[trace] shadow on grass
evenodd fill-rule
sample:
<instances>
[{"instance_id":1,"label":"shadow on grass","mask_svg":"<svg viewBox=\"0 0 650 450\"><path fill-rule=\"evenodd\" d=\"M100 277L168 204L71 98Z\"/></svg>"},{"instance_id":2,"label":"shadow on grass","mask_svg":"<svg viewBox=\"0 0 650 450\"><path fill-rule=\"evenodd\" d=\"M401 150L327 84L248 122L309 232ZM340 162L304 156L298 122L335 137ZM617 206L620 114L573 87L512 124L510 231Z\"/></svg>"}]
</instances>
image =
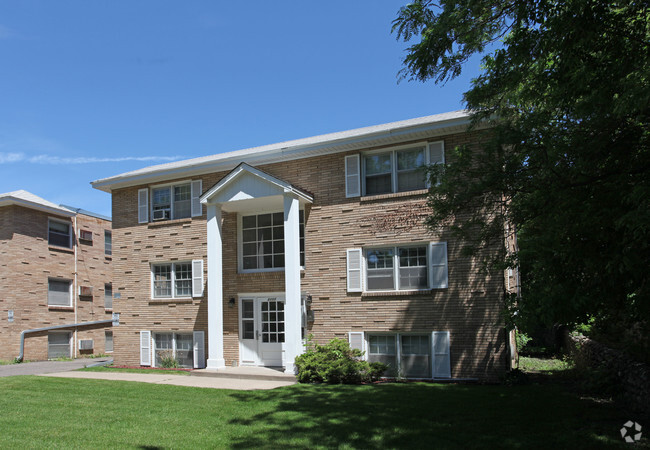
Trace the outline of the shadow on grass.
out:
<instances>
[{"instance_id":1,"label":"shadow on grass","mask_svg":"<svg viewBox=\"0 0 650 450\"><path fill-rule=\"evenodd\" d=\"M574 397L564 390L554 386L475 386L412 384L384 384L365 386L310 386L300 385L286 389L252 394L256 402L273 401L275 409L262 408L262 412L245 419L231 419L230 424L256 427L257 433L239 437L232 445L237 448L289 446L312 447L400 448L521 447L559 447L591 448L624 444L617 433L620 425L629 419L607 405L600 405ZM242 401L251 401L251 393L233 393L233 397Z\"/></svg>"}]
</instances>

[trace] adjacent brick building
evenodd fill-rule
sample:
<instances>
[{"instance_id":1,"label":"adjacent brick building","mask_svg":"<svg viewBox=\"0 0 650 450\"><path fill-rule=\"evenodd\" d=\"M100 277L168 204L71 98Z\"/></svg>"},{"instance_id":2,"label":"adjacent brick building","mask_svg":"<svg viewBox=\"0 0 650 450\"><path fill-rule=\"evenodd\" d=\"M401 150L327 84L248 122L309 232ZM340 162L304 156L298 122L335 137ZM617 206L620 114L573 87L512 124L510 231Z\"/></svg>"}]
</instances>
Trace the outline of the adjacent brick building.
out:
<instances>
[{"instance_id":1,"label":"adjacent brick building","mask_svg":"<svg viewBox=\"0 0 650 450\"><path fill-rule=\"evenodd\" d=\"M444 227L434 232L422 224L429 212L426 202L427 186L422 165L444 164L454 146L479 144L483 131L468 132L469 115L460 111L149 167L93 182L93 187L112 193L113 209L115 292L114 310L120 313L120 326L114 329L115 361L120 364L162 365L165 358L174 358L185 366L216 368L235 365L281 366L292 373L294 358L303 351L303 339L311 333L319 343L338 337L365 351L366 358L390 364L390 374L415 378L472 378L494 382L509 369L514 349L502 318L504 295L514 279L501 272L483 273L477 260L461 255L461 246Z\"/></svg>"},{"instance_id":2,"label":"adjacent brick building","mask_svg":"<svg viewBox=\"0 0 650 450\"><path fill-rule=\"evenodd\" d=\"M19 356L21 333L26 330L59 327L54 329L25 333L24 360L41 360L60 357L71 357L112 352L112 234L111 219L82 210L56 205L24 190L0 194L0 359L11 360ZM80 324L102 322L91 325Z\"/></svg>"}]
</instances>

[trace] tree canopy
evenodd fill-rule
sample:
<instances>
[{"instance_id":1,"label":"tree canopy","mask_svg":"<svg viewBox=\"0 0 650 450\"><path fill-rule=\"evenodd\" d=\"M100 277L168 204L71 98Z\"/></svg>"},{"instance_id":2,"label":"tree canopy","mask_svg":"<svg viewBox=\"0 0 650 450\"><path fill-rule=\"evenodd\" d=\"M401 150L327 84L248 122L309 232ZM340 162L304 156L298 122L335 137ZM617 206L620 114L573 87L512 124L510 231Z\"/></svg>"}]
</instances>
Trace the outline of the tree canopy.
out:
<instances>
[{"instance_id":1,"label":"tree canopy","mask_svg":"<svg viewBox=\"0 0 650 450\"><path fill-rule=\"evenodd\" d=\"M522 297L512 306L521 322L577 324L595 318L603 323L612 318L648 325L650 314L650 147L650 7L646 1L551 0L444 0L437 2L418 0L402 8L393 23L393 32L409 44L401 73L403 78L442 83L459 75L470 56L485 53L482 72L463 97L476 122L489 122L491 127L480 153L464 147L453 149L446 167L429 169L441 182L431 189L429 226L452 222L455 233L467 240L469 250L503 240L504 220L517 230L520 251L499 257L502 267L519 266L522 274Z\"/></svg>"}]
</instances>

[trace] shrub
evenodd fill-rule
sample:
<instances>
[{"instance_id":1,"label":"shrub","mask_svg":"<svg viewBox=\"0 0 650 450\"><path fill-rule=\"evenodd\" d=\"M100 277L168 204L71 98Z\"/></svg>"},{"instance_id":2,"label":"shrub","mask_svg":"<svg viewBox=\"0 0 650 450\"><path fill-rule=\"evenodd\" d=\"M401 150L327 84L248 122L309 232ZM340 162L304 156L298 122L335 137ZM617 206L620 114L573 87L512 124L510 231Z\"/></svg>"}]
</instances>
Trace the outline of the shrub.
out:
<instances>
[{"instance_id":1,"label":"shrub","mask_svg":"<svg viewBox=\"0 0 650 450\"><path fill-rule=\"evenodd\" d=\"M360 359L364 353L356 349L351 349L347 340L335 339L324 345L313 342L311 334L308 340L307 351L296 358L295 362L298 372L298 381L302 383L317 382L323 382L333 384L357 384L357 383L377 380L388 367L381 363L369 363Z\"/></svg>"},{"instance_id":2,"label":"shrub","mask_svg":"<svg viewBox=\"0 0 650 450\"><path fill-rule=\"evenodd\" d=\"M163 368L177 368L180 366L179 365L178 361L174 358L173 353L173 352L168 350L166 351L161 352L160 359L160 366Z\"/></svg>"},{"instance_id":3,"label":"shrub","mask_svg":"<svg viewBox=\"0 0 650 450\"><path fill-rule=\"evenodd\" d=\"M517 349L520 354L525 352L526 345L533 339L524 333L523 333L518 329L517 328L515 336Z\"/></svg>"}]
</instances>

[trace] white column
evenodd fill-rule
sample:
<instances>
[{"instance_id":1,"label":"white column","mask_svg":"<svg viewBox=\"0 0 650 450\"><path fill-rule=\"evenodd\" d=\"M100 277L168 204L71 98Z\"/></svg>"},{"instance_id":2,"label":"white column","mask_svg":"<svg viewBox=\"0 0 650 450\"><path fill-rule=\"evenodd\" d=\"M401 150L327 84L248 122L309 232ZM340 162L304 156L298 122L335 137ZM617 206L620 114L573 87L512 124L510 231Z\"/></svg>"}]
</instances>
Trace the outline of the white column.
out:
<instances>
[{"instance_id":1,"label":"white column","mask_svg":"<svg viewBox=\"0 0 650 450\"><path fill-rule=\"evenodd\" d=\"M207 369L213 369L225 368L223 345L223 285L222 262L222 239L221 210L219 206L212 204L207 204L207 244L208 258L207 262L208 290L208 352Z\"/></svg>"},{"instance_id":2,"label":"white column","mask_svg":"<svg viewBox=\"0 0 650 450\"><path fill-rule=\"evenodd\" d=\"M294 373L294 363L295 357L302 353L301 324L301 304L299 226L299 201L293 194L284 193L284 240L285 262L285 347L284 365L286 373Z\"/></svg>"}]
</instances>

